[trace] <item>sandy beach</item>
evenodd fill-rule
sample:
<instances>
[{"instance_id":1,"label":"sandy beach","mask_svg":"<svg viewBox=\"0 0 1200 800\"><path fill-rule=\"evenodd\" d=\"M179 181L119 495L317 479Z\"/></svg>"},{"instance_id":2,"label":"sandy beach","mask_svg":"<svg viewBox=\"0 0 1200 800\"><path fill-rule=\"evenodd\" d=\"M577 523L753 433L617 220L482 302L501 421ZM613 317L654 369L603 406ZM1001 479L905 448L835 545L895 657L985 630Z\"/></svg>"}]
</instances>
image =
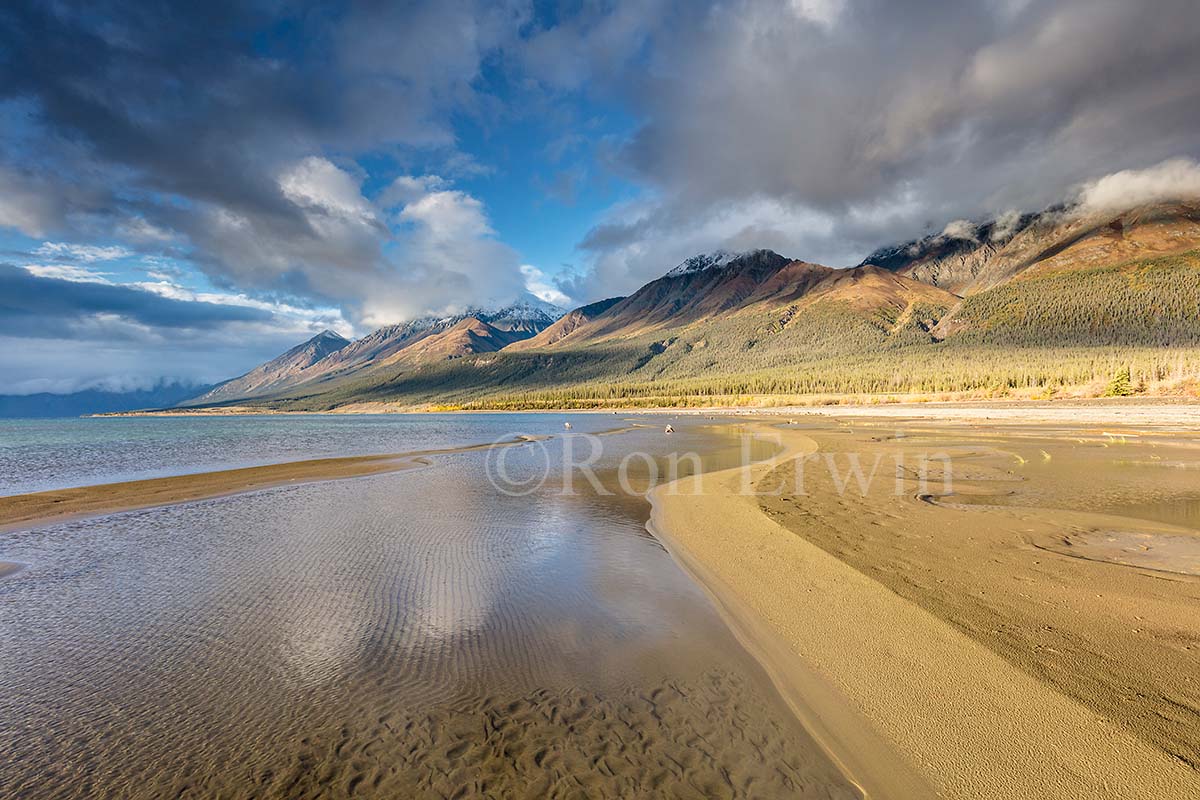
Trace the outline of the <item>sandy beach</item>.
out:
<instances>
[{"instance_id":1,"label":"sandy beach","mask_svg":"<svg viewBox=\"0 0 1200 800\"><path fill-rule=\"evenodd\" d=\"M1131 402L1125 398L1066 401L1041 401L944 402L788 407L761 410L765 415L794 417L815 416L843 419L857 418L880 419L924 419L943 423L980 422L1021 425L1039 422L1053 422L1074 424L1147 425L1162 427L1180 426L1195 429L1200 428L1200 403L1181 399L1167 399Z\"/></svg>"},{"instance_id":2,"label":"sandy beach","mask_svg":"<svg viewBox=\"0 0 1200 800\"><path fill-rule=\"evenodd\" d=\"M748 423L765 436L778 436L783 451L769 461L704 474L653 490L650 529L705 590L734 634L759 663L813 739L868 798L1200 797L1200 542L1191 512L1200 447L1195 406L1109 404L1075 407L990 405L872 409L782 410ZM450 449L381 456L325 459L0 498L0 526L12 528L123 509L151 507L287 484L347 478L418 467ZM4 562L0 576L21 567Z\"/></svg>"},{"instance_id":3,"label":"sandy beach","mask_svg":"<svg viewBox=\"0 0 1200 800\"><path fill-rule=\"evenodd\" d=\"M1022 508L960 503L958 496L938 497L940 459L928 473L933 490L921 486L917 466L930 450L948 451L957 473L953 490L964 497L985 494L1022 479L1009 469L1020 455L1005 450L1006 443L1082 438L1102 453L1110 432L1028 428L1017 433L978 422L949 443L897 428L896 418L801 419L783 429L784 455L749 469L749 480L760 496L746 496L742 469L706 474L699 497L667 485L654 492L653 530L711 592L740 636L766 663L797 711L874 797L921 797L920 780L942 796L969 798L1199 797L1200 689L1197 685L1200 584L1189 566L1198 538L1193 530L1058 507ZM1175 550L1146 569L1120 563L1129 548L1102 546L1081 554L1069 539L1133 526L1148 541L1168 540ZM867 466L884 464L866 492L858 490L844 460L836 470L824 468L853 453ZM1051 475L1047 468L1036 480L1096 484L1102 473ZM1162 441L1159 456L1190 443ZM926 420L927 429L941 435L948 426ZM1080 494L1068 484L1060 494ZM839 493L838 480L853 487Z\"/></svg>"}]
</instances>

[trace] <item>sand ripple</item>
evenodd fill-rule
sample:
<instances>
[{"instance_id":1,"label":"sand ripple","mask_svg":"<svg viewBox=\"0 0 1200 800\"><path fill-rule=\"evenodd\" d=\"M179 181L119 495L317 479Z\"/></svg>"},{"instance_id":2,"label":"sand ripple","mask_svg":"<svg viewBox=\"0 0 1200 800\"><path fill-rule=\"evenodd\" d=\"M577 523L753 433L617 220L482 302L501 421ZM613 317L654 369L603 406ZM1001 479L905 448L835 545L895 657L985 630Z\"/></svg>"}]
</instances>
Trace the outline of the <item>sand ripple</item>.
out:
<instances>
[{"instance_id":1,"label":"sand ripple","mask_svg":"<svg viewBox=\"0 0 1200 800\"><path fill-rule=\"evenodd\" d=\"M501 498L480 478L478 453L447 458L420 472L293 487L82 521L4 537L3 554L29 567L0 581L0 754L6 795L22 797L849 797L855 794L802 730L693 584L642 527L644 506L586 497Z\"/></svg>"}]
</instances>

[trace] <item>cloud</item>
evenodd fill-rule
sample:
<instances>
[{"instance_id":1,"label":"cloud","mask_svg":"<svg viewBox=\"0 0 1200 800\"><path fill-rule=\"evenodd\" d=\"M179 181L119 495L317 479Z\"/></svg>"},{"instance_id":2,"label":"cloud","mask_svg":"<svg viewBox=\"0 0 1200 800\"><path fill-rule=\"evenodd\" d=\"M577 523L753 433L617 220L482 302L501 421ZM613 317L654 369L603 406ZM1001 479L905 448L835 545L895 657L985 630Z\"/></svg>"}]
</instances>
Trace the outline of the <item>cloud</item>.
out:
<instances>
[{"instance_id":1,"label":"cloud","mask_svg":"<svg viewBox=\"0 0 1200 800\"><path fill-rule=\"evenodd\" d=\"M1022 213L1017 210L1009 210L1002 213L996 217L995 224L991 232L990 237L991 241L997 242L1007 240L1017 229L1021 221Z\"/></svg>"},{"instance_id":2,"label":"cloud","mask_svg":"<svg viewBox=\"0 0 1200 800\"><path fill-rule=\"evenodd\" d=\"M422 228L430 242L447 244L453 239L463 235L471 237L488 236L494 233L484 214L482 204L474 198L462 192L438 190L412 197L399 214L399 221L413 223Z\"/></svg>"},{"instance_id":3,"label":"cloud","mask_svg":"<svg viewBox=\"0 0 1200 800\"><path fill-rule=\"evenodd\" d=\"M308 309L215 292L196 292L166 283L126 285L103 282L69 272L84 269L57 265L41 269L0 264L0 374L4 375L4 392L39 391L52 384L56 391L72 391L119 377L152 385L164 376L209 383L238 374L328 327L350 332L336 310Z\"/></svg>"},{"instance_id":4,"label":"cloud","mask_svg":"<svg viewBox=\"0 0 1200 800\"><path fill-rule=\"evenodd\" d=\"M524 277L526 290L538 298L563 308L572 308L574 304L572 298L565 294L555 285L551 283L550 279L543 271L532 265L525 264L520 267L521 273Z\"/></svg>"},{"instance_id":5,"label":"cloud","mask_svg":"<svg viewBox=\"0 0 1200 800\"><path fill-rule=\"evenodd\" d=\"M974 242L978 241L977 234L977 226L972 221L960 219L949 222L942 231L941 236L946 239L971 241Z\"/></svg>"},{"instance_id":6,"label":"cloud","mask_svg":"<svg viewBox=\"0 0 1200 800\"><path fill-rule=\"evenodd\" d=\"M39 265L29 264L22 267L33 276L77 282L111 284L109 277L112 273L105 273L82 267L58 264L54 265Z\"/></svg>"},{"instance_id":7,"label":"cloud","mask_svg":"<svg viewBox=\"0 0 1200 800\"><path fill-rule=\"evenodd\" d=\"M34 378L20 381L4 387L5 395L25 395L42 393L59 394L68 394L85 390L93 390L116 393L152 390L158 388L176 385L199 388L205 384L188 379L130 374L120 374L93 378L81 379L77 377L61 378ZM5 341L0 337L0 347Z\"/></svg>"},{"instance_id":8,"label":"cloud","mask_svg":"<svg viewBox=\"0 0 1200 800\"><path fill-rule=\"evenodd\" d=\"M394 216L398 227L390 243L383 270L368 285L368 290L356 302L361 321L366 326L387 324L420 315L456 312L472 306L487 306L509 301L525 289L518 254L498 239L481 201L467 193L446 188L443 180L426 176L403 181L403 191L392 191L392 202L405 201Z\"/></svg>"},{"instance_id":9,"label":"cloud","mask_svg":"<svg viewBox=\"0 0 1200 800\"><path fill-rule=\"evenodd\" d=\"M193 329L209 328L232 322L269 322L272 314L262 309L205 302L187 302L163 296L137 288L95 281L86 281L41 275L9 265L0 265L0 331L6 335L39 338L62 338L67 331L80 328L85 320L101 319L106 322L151 328Z\"/></svg>"},{"instance_id":10,"label":"cloud","mask_svg":"<svg viewBox=\"0 0 1200 800\"><path fill-rule=\"evenodd\" d=\"M621 273L643 277L675 263L683 240L710 241L699 233L732 209L762 209L758 227L785 233L791 255L817 261L831 255L852 264L876 247L940 231L947 220L993 216L1013 209L1036 210L1069 197L1074 186L1114 171L1143 168L1169 157L1200 155L1200 14L1190 0L1158 0L1149 6L1113 0L942 3L847 0L843 3L732 1L684 13L677 7L661 25L645 24L653 43L643 60L630 59L609 79L633 110L638 126L614 151L611 167L643 190L637 220L630 224L626 206L615 207L580 244L595 270L594 296L629 288ZM733 248L744 228L727 225L728 241L711 242ZM884 220L866 212L887 209Z\"/></svg>"},{"instance_id":11,"label":"cloud","mask_svg":"<svg viewBox=\"0 0 1200 800\"><path fill-rule=\"evenodd\" d=\"M378 209L361 192L364 174L352 159L368 153L386 164L402 152L445 152L447 174L477 176L490 169L457 148L452 119L483 116L489 107L477 88L484 62L517 38L530 17L526 2L450 1L353 5L336 14L314 14L276 4L183 1L166 8L131 11L70 0L50 5L19 0L0 13L0 123L0 225L39 237L50 232L112 236L150 251L167 247L192 261L215 282L253 292L292 294L321 302L344 302L349 313L404 264L382 252L393 245Z\"/></svg>"},{"instance_id":12,"label":"cloud","mask_svg":"<svg viewBox=\"0 0 1200 800\"><path fill-rule=\"evenodd\" d=\"M1165 161L1154 166L1139 170L1122 170L1087 183L1079 191L1079 204L1084 211L1120 211L1139 205L1155 202L1185 200L1200 198L1200 164L1191 159L1179 158Z\"/></svg>"},{"instance_id":13,"label":"cloud","mask_svg":"<svg viewBox=\"0 0 1200 800\"><path fill-rule=\"evenodd\" d=\"M129 339L29 338L8 336L0 331L0 352L5 353L0 365L4 378L0 391L6 394L26 394L40 392L68 393L90 388L109 388L116 391L150 388L167 379L176 382L211 384L243 372L296 344L296 334L289 333L241 338L220 335L216 332L192 336Z\"/></svg>"},{"instance_id":14,"label":"cloud","mask_svg":"<svg viewBox=\"0 0 1200 800\"><path fill-rule=\"evenodd\" d=\"M53 190L37 179L0 164L0 228L9 228L34 237L41 236L49 229L57 225L63 214L61 205L53 196Z\"/></svg>"},{"instance_id":15,"label":"cloud","mask_svg":"<svg viewBox=\"0 0 1200 800\"><path fill-rule=\"evenodd\" d=\"M529 32L511 55L529 79L555 92L566 92L586 89L615 90L632 77L627 72L640 62L646 49L660 32L677 23L680 14L703 16L703 9L693 3L681 3L676 0L642 0L615 4L587 3L574 8L554 9Z\"/></svg>"},{"instance_id":16,"label":"cloud","mask_svg":"<svg viewBox=\"0 0 1200 800\"><path fill-rule=\"evenodd\" d=\"M118 223L117 231L123 237L137 243L155 243L159 244L173 241L177 237L174 233L151 223L141 216L133 216Z\"/></svg>"},{"instance_id":17,"label":"cloud","mask_svg":"<svg viewBox=\"0 0 1200 800\"><path fill-rule=\"evenodd\" d=\"M350 323L345 320L337 308L306 308L279 301L266 301L240 293L206 292L193 290L175 283L166 275L151 274L156 280L152 282L137 282L125 285L163 297L182 301L250 308L270 312L275 319L287 319L291 328L302 324L305 330L317 330L330 329L346 337L352 337L354 330Z\"/></svg>"},{"instance_id":18,"label":"cloud","mask_svg":"<svg viewBox=\"0 0 1200 800\"><path fill-rule=\"evenodd\" d=\"M790 8L799 17L810 21L825 28L830 28L837 22L846 4L845 0L790 0Z\"/></svg>"},{"instance_id":19,"label":"cloud","mask_svg":"<svg viewBox=\"0 0 1200 800\"><path fill-rule=\"evenodd\" d=\"M325 158L309 156L280 169L279 188L289 207L285 218L239 214L213 205L190 213L179 213L171 226L186 231L198 258L211 274L251 291L281 292L341 307L360 332L420 315L508 301L524 288L517 253L498 239L481 201L438 175L401 175L370 200L362 191L362 178ZM298 227L293 224L292 213L304 223Z\"/></svg>"},{"instance_id":20,"label":"cloud","mask_svg":"<svg viewBox=\"0 0 1200 800\"><path fill-rule=\"evenodd\" d=\"M280 177L279 186L285 197L309 215L309 224L319 224L321 217L331 217L339 221L368 226L373 226L378 223L373 209L361 194L359 181L326 159L314 156L310 156L288 167Z\"/></svg>"},{"instance_id":21,"label":"cloud","mask_svg":"<svg viewBox=\"0 0 1200 800\"><path fill-rule=\"evenodd\" d=\"M118 260L133 255L132 251L120 246L101 246L52 242L45 242L34 250L34 254L41 257L61 259L87 263Z\"/></svg>"},{"instance_id":22,"label":"cloud","mask_svg":"<svg viewBox=\"0 0 1200 800\"><path fill-rule=\"evenodd\" d=\"M394 179L390 185L382 192L379 198L380 205L389 209L403 206L418 200L428 193L449 188L449 183L438 175L401 175Z\"/></svg>"}]
</instances>

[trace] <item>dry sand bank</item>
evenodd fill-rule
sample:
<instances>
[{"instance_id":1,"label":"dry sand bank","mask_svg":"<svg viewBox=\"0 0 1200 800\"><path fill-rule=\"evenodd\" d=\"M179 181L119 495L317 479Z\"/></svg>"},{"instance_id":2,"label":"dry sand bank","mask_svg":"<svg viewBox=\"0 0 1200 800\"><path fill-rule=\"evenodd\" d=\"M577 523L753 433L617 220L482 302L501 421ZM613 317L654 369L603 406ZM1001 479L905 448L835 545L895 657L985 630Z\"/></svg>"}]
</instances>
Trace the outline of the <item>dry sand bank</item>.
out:
<instances>
[{"instance_id":1,"label":"dry sand bank","mask_svg":"<svg viewBox=\"0 0 1200 800\"><path fill-rule=\"evenodd\" d=\"M1174 424L1200 427L1200 403L1189 397L1164 397L1133 400L1125 398L1096 398L1047 401L1021 400L858 403L851 397L826 405L780 406L643 407L633 406L595 408L563 409L564 414L653 414L686 415L801 416L934 418L952 420L1109 422L1115 424ZM181 417L206 416L429 414L432 408L374 401L349 404L324 411L285 411L248 406L120 412L93 415L99 417L135 417L148 416ZM555 409L445 411L440 413L483 414L508 413L554 413Z\"/></svg>"},{"instance_id":2,"label":"dry sand bank","mask_svg":"<svg viewBox=\"0 0 1200 800\"><path fill-rule=\"evenodd\" d=\"M127 510L155 507L201 499L231 495L289 484L350 478L416 468L427 463L425 459L432 456L524 444L538 437L519 437L511 442L412 452L408 453L317 459L253 467L88 486L0 497L0 531Z\"/></svg>"},{"instance_id":3,"label":"dry sand bank","mask_svg":"<svg viewBox=\"0 0 1200 800\"><path fill-rule=\"evenodd\" d=\"M1145 570L1062 555L1036 546L1054 540L1064 525L1094 527L1107 521L1082 512L952 507L919 500L915 475L905 476L905 490L897 497L890 471L873 492L838 495L826 470L807 471L804 496L790 490L769 498L741 497L742 469L707 474L700 497L656 489L652 525L689 569L710 589L733 625L760 656L820 739L873 796L921 796L920 779L945 796L967 798L1093 798L1200 797L1200 774L1196 770L1199 717L1200 584L1194 576ZM867 463L904 445L886 435L894 419L877 421L884 431L809 419L809 431L787 430L785 455L748 470L755 485L795 487L797 456L853 450ZM985 463L972 466L978 479L988 477Z\"/></svg>"},{"instance_id":4,"label":"dry sand bank","mask_svg":"<svg viewBox=\"0 0 1200 800\"><path fill-rule=\"evenodd\" d=\"M1200 431L1200 402L1133 402L1126 400L1089 400L1048 402L1028 401L957 403L924 403L868 405L838 405L807 407L784 407L753 412L766 415L795 417L818 416L841 418L896 418L1005 423L1058 422L1076 424L1164 425L1186 427Z\"/></svg>"}]
</instances>

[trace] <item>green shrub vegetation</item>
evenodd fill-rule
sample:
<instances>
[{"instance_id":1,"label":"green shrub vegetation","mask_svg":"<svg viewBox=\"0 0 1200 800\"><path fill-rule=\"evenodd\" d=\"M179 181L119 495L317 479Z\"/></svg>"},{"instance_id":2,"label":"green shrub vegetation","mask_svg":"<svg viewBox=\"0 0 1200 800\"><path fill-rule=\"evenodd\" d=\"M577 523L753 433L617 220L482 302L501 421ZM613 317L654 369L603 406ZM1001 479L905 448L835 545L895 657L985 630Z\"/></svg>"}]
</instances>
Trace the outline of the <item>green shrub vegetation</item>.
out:
<instances>
[{"instance_id":1,"label":"green shrub vegetation","mask_svg":"<svg viewBox=\"0 0 1200 800\"><path fill-rule=\"evenodd\" d=\"M651 331L580 347L469 356L402 370L382 369L368 375L314 387L261 403L278 408L319 410L359 401L496 409L736 404L750 397L833 395L935 395L955 393L996 396L1012 393L1050 397L1066 387L1096 386L1116 395L1155 383L1196 381L1200 376L1200 256L1194 252L1093 269L1024 277L965 300L958 309L919 304L862 311L842 302L820 301L804 306L743 313L688 326ZM934 333L949 313L946 339L938 342Z\"/></svg>"},{"instance_id":2,"label":"green shrub vegetation","mask_svg":"<svg viewBox=\"0 0 1200 800\"><path fill-rule=\"evenodd\" d=\"M1127 367L1120 370L1106 388L1104 395L1110 397L1129 396L1135 394L1130 371Z\"/></svg>"},{"instance_id":3,"label":"green shrub vegetation","mask_svg":"<svg viewBox=\"0 0 1200 800\"><path fill-rule=\"evenodd\" d=\"M1033 346L1050 344L1073 345L1114 345L1169 346L1200 345L1200 253L1193 251L1179 255L1167 256L1084 270L1074 270L1021 277L1001 286L966 299L954 317L957 323L968 326L958 337L967 341Z\"/></svg>"}]
</instances>

